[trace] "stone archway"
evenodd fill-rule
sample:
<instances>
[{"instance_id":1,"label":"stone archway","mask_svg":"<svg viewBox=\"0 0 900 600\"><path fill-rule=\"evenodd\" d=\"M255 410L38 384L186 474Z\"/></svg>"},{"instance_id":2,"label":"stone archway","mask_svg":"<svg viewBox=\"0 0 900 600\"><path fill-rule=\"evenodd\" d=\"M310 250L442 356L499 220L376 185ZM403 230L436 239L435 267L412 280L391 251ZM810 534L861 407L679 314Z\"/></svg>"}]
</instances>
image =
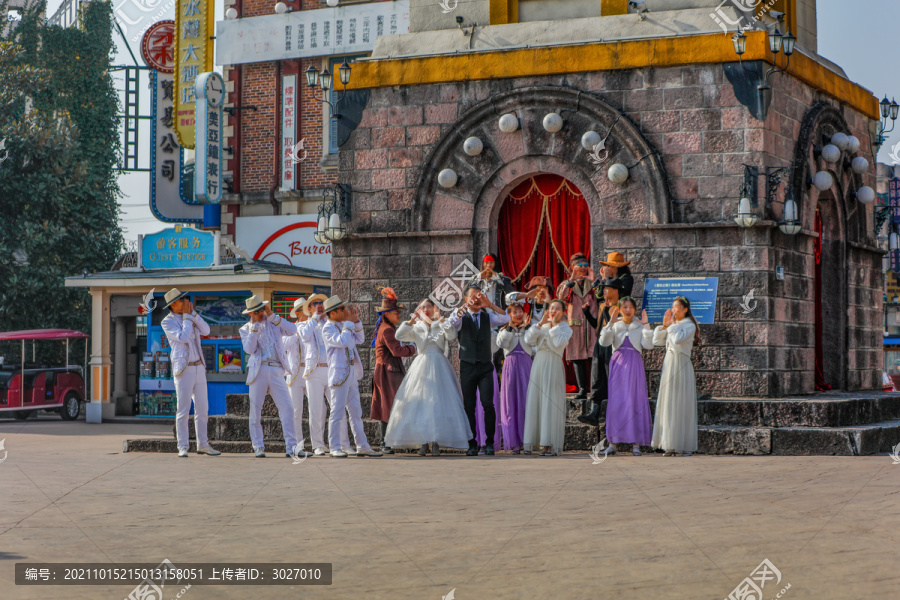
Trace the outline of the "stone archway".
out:
<instances>
[{"instance_id":1,"label":"stone archway","mask_svg":"<svg viewBox=\"0 0 900 600\"><path fill-rule=\"evenodd\" d=\"M851 131L847 121L838 109L828 104L820 103L810 109L804 117L795 151L792 186L805 227L819 231L819 237L812 240L815 271L811 296L815 307L814 330L815 384L817 388L842 390L852 386L848 374L849 339L850 333L848 317L850 273L848 245L865 243L867 238L867 219L864 207L851 198L851 194L863 184L863 179L843 164L830 165L821 158L819 151L834 133ZM810 179L817 171L829 171L834 182L830 189L821 191L810 184Z\"/></svg>"},{"instance_id":2,"label":"stone archway","mask_svg":"<svg viewBox=\"0 0 900 600\"><path fill-rule=\"evenodd\" d=\"M623 224L670 223L671 201L665 172L656 150L631 121L612 106L589 93L562 87L534 86L512 90L477 104L463 115L437 143L428 157L416 189L411 228L416 231L451 228L472 229L475 236L474 253L496 249L496 222L499 206L510 190L527 176L543 173L555 173L571 181L582 191L590 208L595 240L601 236L600 225ZM581 135L592 130L607 138L608 160L599 166L590 161L590 153L581 146ZM608 166L621 162L630 168L630 179L620 186L612 184L607 177ZM565 122L561 131L549 134L542 126L543 117L550 112L560 112ZM497 120L506 112L518 115L520 128L512 133L500 133ZM457 185L448 189L437 185L437 173L444 168L451 168L460 176ZM462 151L463 141L470 136L478 136L485 146L480 155L472 157Z\"/></svg>"}]
</instances>

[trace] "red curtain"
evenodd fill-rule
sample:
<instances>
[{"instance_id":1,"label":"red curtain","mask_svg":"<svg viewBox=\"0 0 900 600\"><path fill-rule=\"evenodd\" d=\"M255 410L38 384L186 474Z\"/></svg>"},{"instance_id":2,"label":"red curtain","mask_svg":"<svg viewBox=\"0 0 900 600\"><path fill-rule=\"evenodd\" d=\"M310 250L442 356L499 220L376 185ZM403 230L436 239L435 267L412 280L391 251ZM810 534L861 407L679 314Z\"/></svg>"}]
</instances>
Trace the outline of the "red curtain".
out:
<instances>
[{"instance_id":1,"label":"red curtain","mask_svg":"<svg viewBox=\"0 0 900 600\"><path fill-rule=\"evenodd\" d=\"M568 275L566 268L573 253L582 252L589 258L591 248L590 229L591 223L589 210L583 196L575 185L558 175L540 174L525 180L510 192L500 211L498 225L498 245L500 266L503 272L512 279L516 288L522 291L533 276L549 276L553 283L553 291ZM571 364L566 361L567 392L576 392L574 372Z\"/></svg>"},{"instance_id":2,"label":"red curtain","mask_svg":"<svg viewBox=\"0 0 900 600\"><path fill-rule=\"evenodd\" d=\"M590 258L590 214L582 193L571 183L559 175L543 174L534 176L524 181L511 191L501 208L498 225L498 241L499 259L504 273L512 278L517 289L522 289L534 275L550 276L555 287L568 276L566 269L570 256L576 252L583 252Z\"/></svg>"}]
</instances>

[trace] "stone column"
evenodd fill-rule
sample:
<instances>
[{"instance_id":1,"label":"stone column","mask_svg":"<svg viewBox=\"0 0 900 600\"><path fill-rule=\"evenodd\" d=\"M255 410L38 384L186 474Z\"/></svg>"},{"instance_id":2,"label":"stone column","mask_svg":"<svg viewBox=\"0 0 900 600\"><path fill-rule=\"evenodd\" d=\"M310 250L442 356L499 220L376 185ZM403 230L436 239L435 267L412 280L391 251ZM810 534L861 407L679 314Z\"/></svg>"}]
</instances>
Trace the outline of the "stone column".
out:
<instances>
[{"instance_id":1,"label":"stone column","mask_svg":"<svg viewBox=\"0 0 900 600\"><path fill-rule=\"evenodd\" d=\"M86 421L90 423L101 423L103 417L113 417L115 413L115 407L110 400L110 358L109 353L110 319L110 294L102 289L91 289L92 303L92 323L90 372L90 402L86 403Z\"/></svg>"}]
</instances>

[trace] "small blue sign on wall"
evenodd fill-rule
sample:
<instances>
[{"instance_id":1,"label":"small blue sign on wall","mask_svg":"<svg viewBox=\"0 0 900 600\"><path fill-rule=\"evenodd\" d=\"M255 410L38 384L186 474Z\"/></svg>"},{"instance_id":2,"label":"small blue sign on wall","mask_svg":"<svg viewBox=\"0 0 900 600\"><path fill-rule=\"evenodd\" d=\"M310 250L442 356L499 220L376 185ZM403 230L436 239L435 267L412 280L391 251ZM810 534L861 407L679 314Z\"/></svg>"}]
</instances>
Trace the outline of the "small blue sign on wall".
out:
<instances>
[{"instance_id":1,"label":"small blue sign on wall","mask_svg":"<svg viewBox=\"0 0 900 600\"><path fill-rule=\"evenodd\" d=\"M642 305L642 309L647 310L648 318L651 323L662 323L666 310L670 309L674 300L679 296L687 298L691 305L691 311L700 324L714 324L717 295L718 277L705 277L688 278L646 279Z\"/></svg>"},{"instance_id":2,"label":"small blue sign on wall","mask_svg":"<svg viewBox=\"0 0 900 600\"><path fill-rule=\"evenodd\" d=\"M200 268L215 266L217 262L218 246L216 233L178 226L157 233L139 237L140 266L147 269Z\"/></svg>"}]
</instances>

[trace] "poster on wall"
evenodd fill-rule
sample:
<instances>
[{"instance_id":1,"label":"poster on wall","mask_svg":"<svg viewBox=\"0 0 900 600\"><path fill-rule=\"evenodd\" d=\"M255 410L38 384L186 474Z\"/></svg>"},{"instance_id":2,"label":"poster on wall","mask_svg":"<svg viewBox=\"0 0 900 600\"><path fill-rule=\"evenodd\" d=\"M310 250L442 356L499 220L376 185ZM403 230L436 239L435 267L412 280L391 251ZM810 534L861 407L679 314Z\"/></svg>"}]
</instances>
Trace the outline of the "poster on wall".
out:
<instances>
[{"instance_id":1,"label":"poster on wall","mask_svg":"<svg viewBox=\"0 0 900 600\"><path fill-rule=\"evenodd\" d=\"M718 277L690 277L686 278L646 279L641 310L647 310L649 321L655 324L662 323L666 310L670 309L675 298L682 296L688 299L691 304L691 311L700 324L714 324L717 295Z\"/></svg>"},{"instance_id":2,"label":"poster on wall","mask_svg":"<svg viewBox=\"0 0 900 600\"><path fill-rule=\"evenodd\" d=\"M242 370L242 347L239 345L220 345L218 349L217 365L219 373L240 373Z\"/></svg>"},{"instance_id":3,"label":"poster on wall","mask_svg":"<svg viewBox=\"0 0 900 600\"><path fill-rule=\"evenodd\" d=\"M248 252L254 260L270 261L297 267L301 267L330 274L331 270L331 244L320 244L313 238L316 227L317 214L261 217L239 217L235 219L236 235L236 244Z\"/></svg>"}]
</instances>

